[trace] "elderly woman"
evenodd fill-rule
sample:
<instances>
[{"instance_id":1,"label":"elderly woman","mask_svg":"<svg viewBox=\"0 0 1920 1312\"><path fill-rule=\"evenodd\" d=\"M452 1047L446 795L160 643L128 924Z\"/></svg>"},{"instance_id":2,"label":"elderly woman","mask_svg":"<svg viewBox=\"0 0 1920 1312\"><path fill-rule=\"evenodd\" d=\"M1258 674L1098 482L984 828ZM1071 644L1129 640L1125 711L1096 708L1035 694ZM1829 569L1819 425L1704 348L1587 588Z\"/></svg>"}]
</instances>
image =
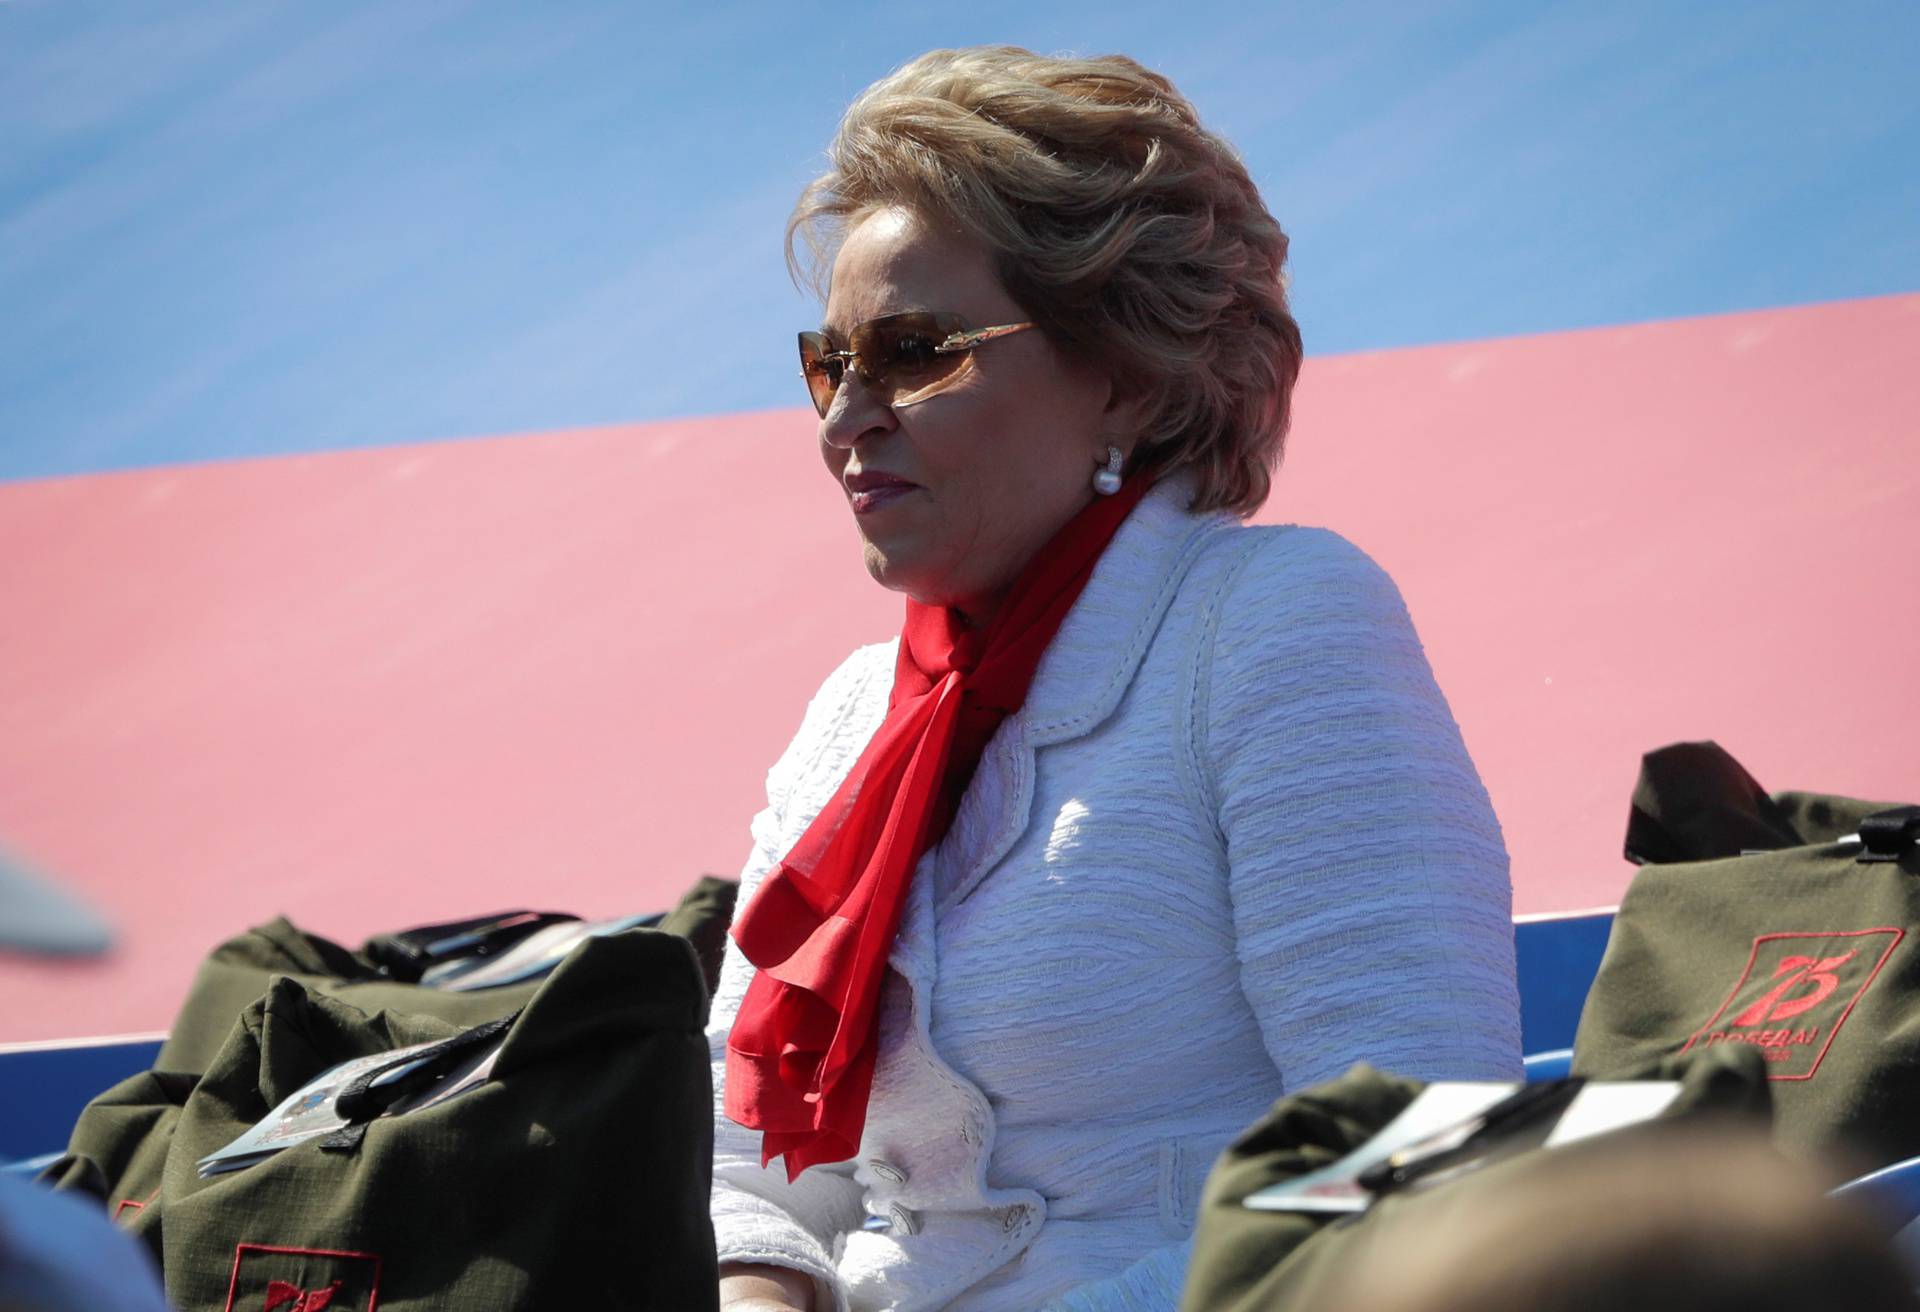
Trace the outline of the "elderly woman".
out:
<instances>
[{"instance_id":1,"label":"elderly woman","mask_svg":"<svg viewBox=\"0 0 1920 1312\"><path fill-rule=\"evenodd\" d=\"M1287 241L1236 156L1167 81L1126 58L1067 59L997 48L929 53L856 100L789 228L830 271L822 330L800 336L824 466L847 501L873 578L908 597L901 639L859 650L826 680L769 780L711 1024L718 1116L713 1202L724 1308L1172 1309L1179 1296L1199 1186L1215 1154L1276 1097L1362 1062L1422 1078L1509 1077L1520 1069L1506 859L1497 823L1392 582L1356 548L1324 529L1245 527L1268 493L1302 352L1281 279Z\"/></svg>"}]
</instances>

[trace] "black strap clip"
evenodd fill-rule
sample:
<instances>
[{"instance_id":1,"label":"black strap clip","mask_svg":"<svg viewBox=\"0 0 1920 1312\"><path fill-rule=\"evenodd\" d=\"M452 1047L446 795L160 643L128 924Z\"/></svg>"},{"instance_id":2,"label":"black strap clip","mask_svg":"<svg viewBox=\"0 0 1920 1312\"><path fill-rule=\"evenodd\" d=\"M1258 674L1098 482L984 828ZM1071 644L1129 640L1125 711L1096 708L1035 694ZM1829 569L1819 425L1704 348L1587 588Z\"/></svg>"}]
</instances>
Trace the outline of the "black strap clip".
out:
<instances>
[{"instance_id":1,"label":"black strap clip","mask_svg":"<svg viewBox=\"0 0 1920 1312\"><path fill-rule=\"evenodd\" d=\"M1876 813L1860 821L1859 829L1862 851L1857 859L1859 863L1895 862L1920 843L1920 806L1907 806Z\"/></svg>"},{"instance_id":2,"label":"black strap clip","mask_svg":"<svg viewBox=\"0 0 1920 1312\"><path fill-rule=\"evenodd\" d=\"M1585 1076L1573 1076L1524 1085L1473 1119L1458 1126L1448 1127L1410 1144L1361 1172L1356 1181L1376 1198L1427 1181L1435 1181L1478 1168L1521 1148L1533 1146L1533 1142L1519 1136L1530 1126L1554 1125L1586 1083Z\"/></svg>"},{"instance_id":3,"label":"black strap clip","mask_svg":"<svg viewBox=\"0 0 1920 1312\"><path fill-rule=\"evenodd\" d=\"M508 1016L469 1029L423 1051L409 1054L358 1075L336 1096L335 1109L346 1123L320 1140L320 1151L351 1154L359 1149L370 1123L409 1098L425 1091L477 1051L498 1042L519 1014ZM402 1066L412 1066L402 1077L377 1083L388 1072Z\"/></svg>"}]
</instances>

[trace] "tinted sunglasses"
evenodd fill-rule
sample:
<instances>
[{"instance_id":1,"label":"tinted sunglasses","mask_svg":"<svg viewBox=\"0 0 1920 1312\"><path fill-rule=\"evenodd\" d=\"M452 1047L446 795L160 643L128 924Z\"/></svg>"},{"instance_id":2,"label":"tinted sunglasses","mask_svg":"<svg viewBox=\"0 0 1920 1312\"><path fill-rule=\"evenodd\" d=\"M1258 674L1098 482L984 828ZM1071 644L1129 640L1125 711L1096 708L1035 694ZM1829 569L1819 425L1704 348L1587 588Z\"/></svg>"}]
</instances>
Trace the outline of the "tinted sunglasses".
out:
<instances>
[{"instance_id":1,"label":"tinted sunglasses","mask_svg":"<svg viewBox=\"0 0 1920 1312\"><path fill-rule=\"evenodd\" d=\"M967 374L973 349L995 339L1036 327L1031 321L969 330L958 314L912 311L875 318L853 328L848 349L836 349L825 333L803 331L798 335L802 372L815 408L824 419L850 365L888 407L908 406L948 388Z\"/></svg>"}]
</instances>

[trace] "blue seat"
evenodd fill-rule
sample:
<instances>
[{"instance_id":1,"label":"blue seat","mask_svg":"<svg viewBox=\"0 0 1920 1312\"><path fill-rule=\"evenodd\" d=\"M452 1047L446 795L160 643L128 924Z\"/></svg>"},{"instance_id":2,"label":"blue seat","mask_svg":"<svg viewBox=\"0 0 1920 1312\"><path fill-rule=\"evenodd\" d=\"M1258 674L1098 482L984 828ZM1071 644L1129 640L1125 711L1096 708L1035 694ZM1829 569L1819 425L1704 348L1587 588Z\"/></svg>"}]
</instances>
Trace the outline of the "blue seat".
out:
<instances>
[{"instance_id":1,"label":"blue seat","mask_svg":"<svg viewBox=\"0 0 1920 1312\"><path fill-rule=\"evenodd\" d=\"M1912 1158L1879 1169L1852 1181L1833 1191L1836 1197L1847 1198L1870 1206L1895 1226L1903 1226L1920 1216L1920 1158Z\"/></svg>"},{"instance_id":2,"label":"blue seat","mask_svg":"<svg viewBox=\"0 0 1920 1312\"><path fill-rule=\"evenodd\" d=\"M62 1158L63 1153L51 1152L34 1157L6 1162L0 1165L0 1174L33 1176Z\"/></svg>"},{"instance_id":3,"label":"blue seat","mask_svg":"<svg viewBox=\"0 0 1920 1312\"><path fill-rule=\"evenodd\" d=\"M1549 915L1532 915L1515 918L1516 963L1522 1016L1522 1049L1525 1054L1525 1077L1530 1082L1560 1078L1569 1074L1572 1044L1585 998L1599 967L1612 926L1613 908Z\"/></svg>"},{"instance_id":4,"label":"blue seat","mask_svg":"<svg viewBox=\"0 0 1920 1312\"><path fill-rule=\"evenodd\" d=\"M162 1045L159 1035L89 1041L8 1045L0 1051L0 1160L31 1158L65 1146L78 1113L92 1097L131 1075L151 1067Z\"/></svg>"},{"instance_id":5,"label":"blue seat","mask_svg":"<svg viewBox=\"0 0 1920 1312\"><path fill-rule=\"evenodd\" d=\"M1571 1048L1586 995L1596 975L1613 925L1613 908L1559 914L1518 916L1515 923L1516 962L1522 1019L1522 1052L1529 1054L1543 1054Z\"/></svg>"},{"instance_id":6,"label":"blue seat","mask_svg":"<svg viewBox=\"0 0 1920 1312\"><path fill-rule=\"evenodd\" d=\"M0 1049L0 1170L34 1172L58 1155L47 1149L64 1144L79 1110L98 1092L152 1064L161 1046L159 1035L89 1043L22 1044ZM1530 1082L1565 1077L1569 1071L1573 1040L1585 998L1598 969L1612 926L1613 908L1563 914L1519 917L1514 924L1526 1078ZM1834 1190L1836 1196L1853 1198L1875 1208L1896 1228L1920 1219L1920 1157L1876 1170Z\"/></svg>"},{"instance_id":7,"label":"blue seat","mask_svg":"<svg viewBox=\"0 0 1920 1312\"><path fill-rule=\"evenodd\" d=\"M0 1049L0 1160L30 1158L64 1145L79 1111L94 1094L151 1065L160 1047L159 1035L85 1043L22 1044ZM1528 1060L1529 1078L1547 1078L1546 1071L1565 1072L1565 1049L1570 1047L1586 992L1597 970L1613 917L1609 909L1556 915L1518 917L1515 938L1522 1017L1523 1051L1536 1055Z\"/></svg>"},{"instance_id":8,"label":"blue seat","mask_svg":"<svg viewBox=\"0 0 1920 1312\"><path fill-rule=\"evenodd\" d=\"M1530 1083L1565 1078L1570 1072L1572 1053L1570 1047L1543 1052L1527 1054L1524 1059L1525 1080Z\"/></svg>"}]
</instances>

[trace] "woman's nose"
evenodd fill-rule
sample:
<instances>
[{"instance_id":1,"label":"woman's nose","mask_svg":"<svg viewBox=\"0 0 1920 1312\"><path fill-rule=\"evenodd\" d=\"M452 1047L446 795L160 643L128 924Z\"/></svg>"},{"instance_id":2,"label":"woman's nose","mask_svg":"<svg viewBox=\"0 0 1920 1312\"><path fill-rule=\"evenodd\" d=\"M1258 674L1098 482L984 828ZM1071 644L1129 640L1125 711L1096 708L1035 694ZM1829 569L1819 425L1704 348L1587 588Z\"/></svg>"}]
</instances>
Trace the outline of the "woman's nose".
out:
<instances>
[{"instance_id":1,"label":"woman's nose","mask_svg":"<svg viewBox=\"0 0 1920 1312\"><path fill-rule=\"evenodd\" d=\"M825 445L850 449L862 440L892 431L897 422L892 410L879 399L874 389L862 380L857 370L848 369L820 425L820 439Z\"/></svg>"}]
</instances>

